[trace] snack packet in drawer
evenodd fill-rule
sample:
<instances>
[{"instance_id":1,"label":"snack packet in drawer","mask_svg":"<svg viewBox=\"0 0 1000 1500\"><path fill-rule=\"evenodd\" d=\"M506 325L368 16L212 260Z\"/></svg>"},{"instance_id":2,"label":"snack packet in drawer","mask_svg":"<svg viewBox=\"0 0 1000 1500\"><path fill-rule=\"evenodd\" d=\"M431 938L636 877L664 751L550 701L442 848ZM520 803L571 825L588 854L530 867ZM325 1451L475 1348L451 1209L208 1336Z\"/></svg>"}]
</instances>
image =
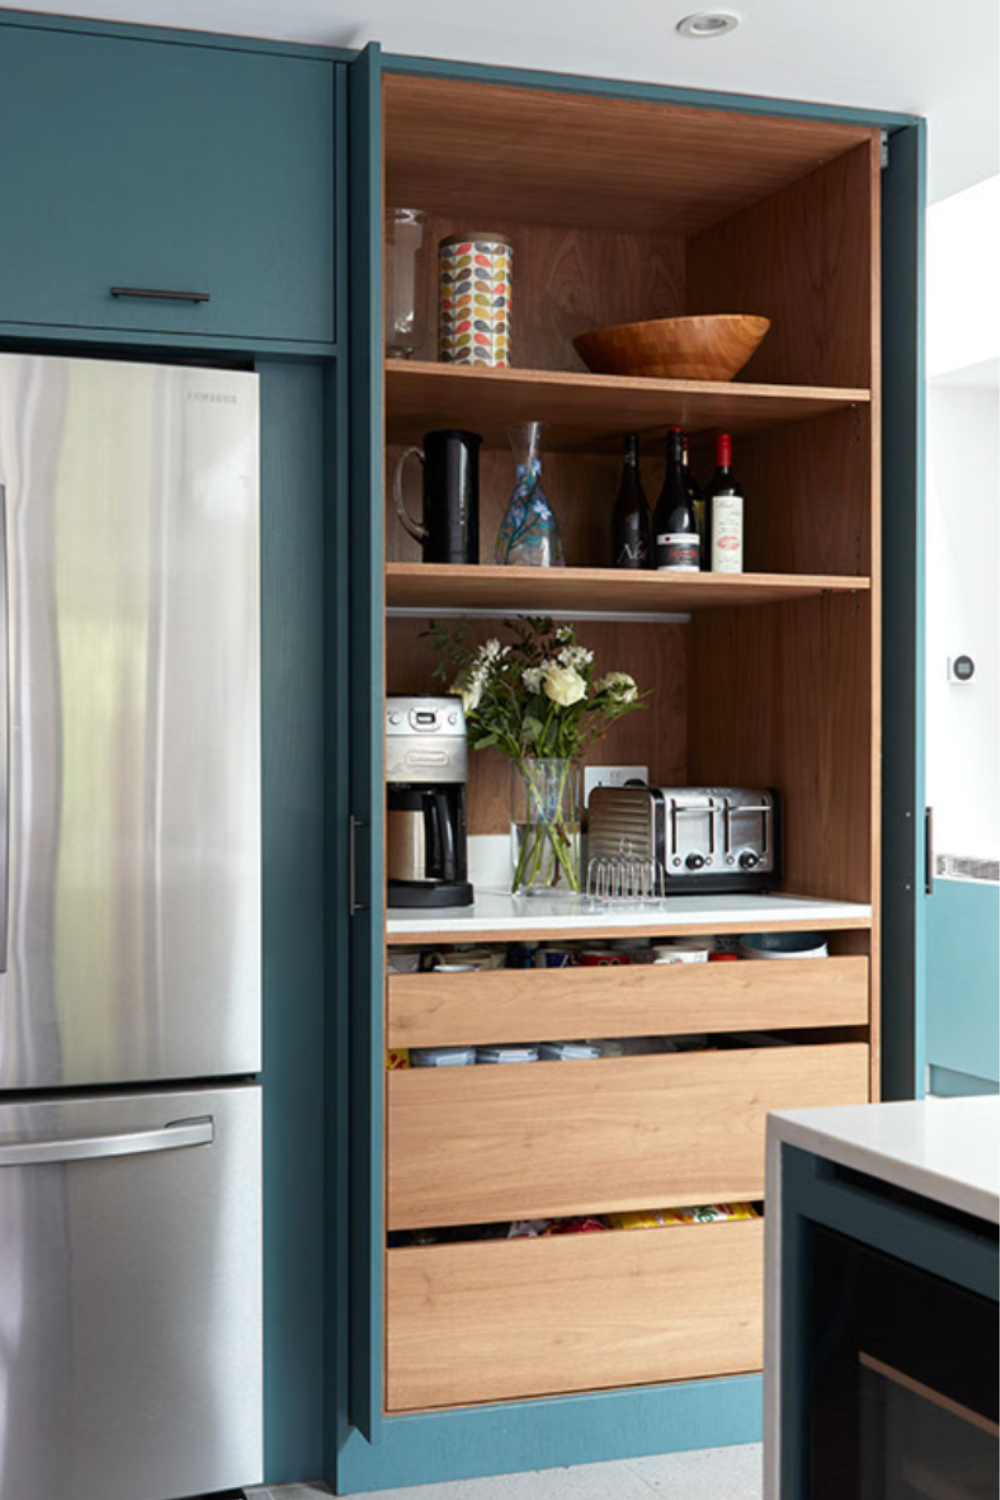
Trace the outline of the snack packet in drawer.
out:
<instances>
[{"instance_id":1,"label":"snack packet in drawer","mask_svg":"<svg viewBox=\"0 0 1000 1500\"><path fill-rule=\"evenodd\" d=\"M668 1216L675 1211L651 1209L614 1214L604 1214L604 1219L610 1229L638 1229L660 1227L681 1221Z\"/></svg>"},{"instance_id":2,"label":"snack packet in drawer","mask_svg":"<svg viewBox=\"0 0 1000 1500\"><path fill-rule=\"evenodd\" d=\"M607 1226L602 1218L595 1216L580 1216L571 1218L556 1220L542 1233L545 1237L568 1234L587 1233L606 1230Z\"/></svg>"},{"instance_id":3,"label":"snack packet in drawer","mask_svg":"<svg viewBox=\"0 0 1000 1500\"><path fill-rule=\"evenodd\" d=\"M646 1210L627 1213L603 1215L606 1222L611 1229L632 1229L752 1219L759 1216L750 1203L740 1203Z\"/></svg>"},{"instance_id":4,"label":"snack packet in drawer","mask_svg":"<svg viewBox=\"0 0 1000 1500\"><path fill-rule=\"evenodd\" d=\"M705 1223L727 1221L749 1220L760 1217L751 1203L708 1205L672 1210L677 1216L677 1222L686 1223Z\"/></svg>"}]
</instances>

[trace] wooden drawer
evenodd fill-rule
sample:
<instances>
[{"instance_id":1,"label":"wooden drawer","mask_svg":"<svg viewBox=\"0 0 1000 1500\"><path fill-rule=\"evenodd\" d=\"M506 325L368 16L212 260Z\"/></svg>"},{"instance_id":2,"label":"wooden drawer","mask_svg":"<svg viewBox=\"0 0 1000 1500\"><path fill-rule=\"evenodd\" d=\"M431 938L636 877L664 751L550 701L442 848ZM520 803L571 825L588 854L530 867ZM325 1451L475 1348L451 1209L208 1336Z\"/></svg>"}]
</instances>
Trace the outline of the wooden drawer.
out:
<instances>
[{"instance_id":1,"label":"wooden drawer","mask_svg":"<svg viewBox=\"0 0 1000 1500\"><path fill-rule=\"evenodd\" d=\"M747 1372L762 1366L763 1221L758 1221L390 1250L387 1257L387 1409L395 1411Z\"/></svg>"},{"instance_id":2,"label":"wooden drawer","mask_svg":"<svg viewBox=\"0 0 1000 1500\"><path fill-rule=\"evenodd\" d=\"M399 1229L763 1197L765 1114L774 1109L867 1102L869 1049L861 1042L570 1062L401 1070L387 1074L388 1178L388 1228Z\"/></svg>"},{"instance_id":3,"label":"wooden drawer","mask_svg":"<svg viewBox=\"0 0 1000 1500\"><path fill-rule=\"evenodd\" d=\"M395 1047L545 1040L576 1036L613 1037L868 1024L868 957L846 956L817 960L577 968L558 970L509 970L450 975L432 973L390 976L388 983L388 1046Z\"/></svg>"}]
</instances>

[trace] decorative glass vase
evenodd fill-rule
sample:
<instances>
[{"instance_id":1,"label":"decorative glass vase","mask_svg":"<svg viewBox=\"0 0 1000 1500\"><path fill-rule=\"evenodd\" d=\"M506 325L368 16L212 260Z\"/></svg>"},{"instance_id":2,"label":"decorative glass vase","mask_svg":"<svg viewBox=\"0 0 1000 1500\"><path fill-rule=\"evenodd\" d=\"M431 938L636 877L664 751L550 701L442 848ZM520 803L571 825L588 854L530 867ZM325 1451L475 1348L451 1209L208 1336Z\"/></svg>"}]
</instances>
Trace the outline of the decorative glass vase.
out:
<instances>
[{"instance_id":1,"label":"decorative glass vase","mask_svg":"<svg viewBox=\"0 0 1000 1500\"><path fill-rule=\"evenodd\" d=\"M425 217L421 210L391 207L386 216L385 271L385 304L386 353L391 358L410 358L422 343L425 337L422 278L421 271L423 256Z\"/></svg>"},{"instance_id":2,"label":"decorative glass vase","mask_svg":"<svg viewBox=\"0 0 1000 1500\"><path fill-rule=\"evenodd\" d=\"M524 895L578 894L580 890L581 776L579 764L571 760L538 758L511 762L511 833L512 893Z\"/></svg>"},{"instance_id":3,"label":"decorative glass vase","mask_svg":"<svg viewBox=\"0 0 1000 1500\"><path fill-rule=\"evenodd\" d=\"M560 529L543 490L541 479L541 440L546 424L539 422L526 422L507 428L516 465L516 483L498 535L495 551L495 562L501 565L551 567L566 566Z\"/></svg>"}]
</instances>

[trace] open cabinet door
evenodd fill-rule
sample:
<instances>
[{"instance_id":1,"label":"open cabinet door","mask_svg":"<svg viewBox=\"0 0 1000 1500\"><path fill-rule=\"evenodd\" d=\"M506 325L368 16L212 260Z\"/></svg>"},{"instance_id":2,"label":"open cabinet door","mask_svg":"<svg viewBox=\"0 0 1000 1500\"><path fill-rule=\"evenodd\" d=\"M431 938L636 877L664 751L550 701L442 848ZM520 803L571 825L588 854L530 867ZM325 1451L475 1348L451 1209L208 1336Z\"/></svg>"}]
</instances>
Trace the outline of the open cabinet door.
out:
<instances>
[{"instance_id":1,"label":"open cabinet door","mask_svg":"<svg viewBox=\"0 0 1000 1500\"><path fill-rule=\"evenodd\" d=\"M923 1096L925 1068L926 912L924 616L924 230L926 195L926 124L921 120L893 132L888 139L888 160L882 173L883 527L882 562L884 627L883 631L882 1006L882 1098L889 1100Z\"/></svg>"},{"instance_id":2,"label":"open cabinet door","mask_svg":"<svg viewBox=\"0 0 1000 1500\"><path fill-rule=\"evenodd\" d=\"M350 393L348 536L349 555L350 727L349 929L350 933L350 1357L349 1412L352 1423L372 1442L378 1438L382 1407L382 1285L383 1229L382 1172L383 1007L383 597L383 423L381 54L378 44L371 44L349 65L348 124L349 167Z\"/></svg>"}]
</instances>

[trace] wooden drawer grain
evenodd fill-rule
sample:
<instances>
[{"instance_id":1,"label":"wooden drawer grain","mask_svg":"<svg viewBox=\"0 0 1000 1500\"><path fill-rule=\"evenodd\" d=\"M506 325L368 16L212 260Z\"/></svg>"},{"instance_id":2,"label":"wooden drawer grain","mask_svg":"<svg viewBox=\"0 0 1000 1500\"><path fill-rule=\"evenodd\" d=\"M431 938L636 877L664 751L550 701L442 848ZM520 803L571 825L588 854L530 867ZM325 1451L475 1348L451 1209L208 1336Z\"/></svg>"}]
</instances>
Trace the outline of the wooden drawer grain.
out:
<instances>
[{"instance_id":1,"label":"wooden drawer grain","mask_svg":"<svg viewBox=\"0 0 1000 1500\"><path fill-rule=\"evenodd\" d=\"M399 1229L755 1198L763 1197L765 1115L770 1110L868 1101L868 1046L859 1042L565 1062L402 1070L387 1074L388 1228Z\"/></svg>"},{"instance_id":2,"label":"wooden drawer grain","mask_svg":"<svg viewBox=\"0 0 1000 1500\"><path fill-rule=\"evenodd\" d=\"M868 1024L868 959L862 955L817 960L601 967L558 970L505 970L453 975L430 973L388 977L388 1045L394 1048L543 1040L580 1036L613 1037Z\"/></svg>"},{"instance_id":3,"label":"wooden drawer grain","mask_svg":"<svg viewBox=\"0 0 1000 1500\"><path fill-rule=\"evenodd\" d=\"M762 1363L763 1221L390 1250L387 1257L387 1409L400 1411L755 1371Z\"/></svg>"}]
</instances>

